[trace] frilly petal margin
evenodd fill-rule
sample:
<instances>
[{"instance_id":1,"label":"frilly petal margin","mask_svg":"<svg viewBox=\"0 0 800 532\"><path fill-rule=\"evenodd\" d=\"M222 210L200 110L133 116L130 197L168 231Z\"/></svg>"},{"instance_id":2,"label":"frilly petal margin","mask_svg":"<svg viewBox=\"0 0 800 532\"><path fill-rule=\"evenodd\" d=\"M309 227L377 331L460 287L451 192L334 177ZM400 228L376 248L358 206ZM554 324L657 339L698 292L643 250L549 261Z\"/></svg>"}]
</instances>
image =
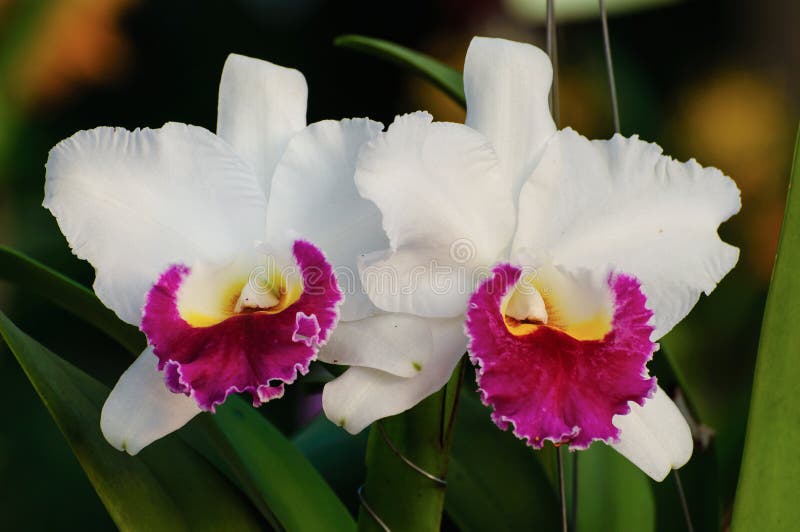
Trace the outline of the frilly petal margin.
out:
<instances>
[{"instance_id":1,"label":"frilly petal margin","mask_svg":"<svg viewBox=\"0 0 800 532\"><path fill-rule=\"evenodd\" d=\"M199 260L211 262L222 260L263 236L267 204L255 173L223 140L203 128L177 123L167 123L162 128L127 130L120 128L103 127L79 132L57 144L50 152L46 166L44 206L54 215L74 254L91 263L97 273L93 287L99 299L125 322L139 327L146 295L154 280L171 263L192 263Z\"/></svg>"},{"instance_id":2,"label":"frilly petal margin","mask_svg":"<svg viewBox=\"0 0 800 532\"><path fill-rule=\"evenodd\" d=\"M283 395L283 384L291 384L299 374L306 374L321 345L326 342L338 319L338 310L343 298L332 269L320 250L306 240L296 240L293 246L293 254L303 278L303 292L299 299L288 308L278 313L254 312L235 315L218 324L206 327L191 327L180 315L177 305L177 292L190 269L184 265L174 265L164 273L148 295L142 322L142 329L153 346L168 387L175 392L192 396L201 409L212 411L232 393L250 392L255 406Z\"/></svg>"},{"instance_id":3,"label":"frilly petal margin","mask_svg":"<svg viewBox=\"0 0 800 532\"><path fill-rule=\"evenodd\" d=\"M658 145L642 141L637 137L625 138L618 134L609 140L589 140L571 129L558 131L549 141L539 163L520 191L518 224L511 252L524 249L547 250L554 262L570 269L597 269L612 265L615 270L635 276L642 286L649 308L654 311L654 342L664 336L690 312L702 293L709 294L738 261L739 250L721 240L717 232L719 225L741 210L740 193L735 183L716 168L703 167L693 160L683 163L664 155Z\"/></svg>"},{"instance_id":4,"label":"frilly petal margin","mask_svg":"<svg viewBox=\"0 0 800 532\"><path fill-rule=\"evenodd\" d=\"M645 306L645 298L636 279L623 274L609 274L608 285L614 298L612 329L600 340L578 340L555 328L540 326L528 335L516 336L507 329L501 309L502 299L521 277L522 270L508 263L494 267L492 276L484 282L471 298L466 323L471 361L478 366L477 380L483 402L493 408L492 419L502 430L512 426L514 434L535 448L541 448L546 439L558 444L569 444L570 449L586 449L595 439L610 443L619 437L620 431L612 422L615 415L629 413L629 401L642 405L656 390L655 379L647 376L646 366L657 346L648 339L653 329L649 322L653 314Z\"/></svg>"}]
</instances>

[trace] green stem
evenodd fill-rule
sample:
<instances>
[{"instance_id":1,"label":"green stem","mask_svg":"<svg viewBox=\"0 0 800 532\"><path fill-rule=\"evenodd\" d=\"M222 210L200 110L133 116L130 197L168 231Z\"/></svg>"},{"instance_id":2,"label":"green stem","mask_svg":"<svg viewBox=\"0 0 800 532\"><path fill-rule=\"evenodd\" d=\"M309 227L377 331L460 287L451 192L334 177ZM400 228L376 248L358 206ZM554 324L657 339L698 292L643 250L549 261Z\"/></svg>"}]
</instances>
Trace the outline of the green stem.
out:
<instances>
[{"instance_id":1,"label":"green stem","mask_svg":"<svg viewBox=\"0 0 800 532\"><path fill-rule=\"evenodd\" d=\"M372 509L391 530L439 531L444 504L445 488L411 468L388 445L378 426L374 425L371 429L366 458L367 476L362 495ZM457 367L445 388L429 397L407 412L386 419L381 422L383 430L394 446L405 457L428 473L442 479L446 477L452 440L453 419L463 376L463 363ZM384 530L363 506L359 513L358 530L363 532Z\"/></svg>"}]
</instances>

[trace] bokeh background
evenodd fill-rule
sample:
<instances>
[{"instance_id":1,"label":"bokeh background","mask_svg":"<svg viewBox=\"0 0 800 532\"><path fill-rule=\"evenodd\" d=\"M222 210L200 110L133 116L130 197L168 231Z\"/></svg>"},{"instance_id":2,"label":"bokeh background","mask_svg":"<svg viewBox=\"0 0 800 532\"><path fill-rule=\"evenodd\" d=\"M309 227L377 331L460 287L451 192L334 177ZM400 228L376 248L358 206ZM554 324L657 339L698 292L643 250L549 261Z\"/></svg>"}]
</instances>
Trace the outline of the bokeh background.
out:
<instances>
[{"instance_id":1,"label":"bokeh background","mask_svg":"<svg viewBox=\"0 0 800 532\"><path fill-rule=\"evenodd\" d=\"M0 0L0 244L10 245L90 286L94 275L89 267L72 256L52 217L41 206L47 150L75 131L99 126L158 127L167 121L189 122L214 130L219 76L227 53L238 52L300 69L306 75L310 91L308 120L366 115L388 124L396 114L426 108L439 120L463 121L464 113L435 88L376 59L332 46L334 37L348 32L385 38L428 53L460 69L471 35L482 34L544 44L544 0L451 0L391 2L312 0ZM733 496L743 441L760 321L779 231L800 101L800 3L793 0L608 0L623 132L657 142L671 155L718 167L737 181L743 195L743 212L721 229L725 239L743 249L738 268L663 342L692 391L699 415L715 433L723 498L728 503ZM77 462L12 356L0 345L0 530L86 529L110 530L114 528ZM557 0L562 122L590 137L607 138L613 130L596 1ZM108 338L32 294L0 283L0 307L24 330L55 351L110 384L128 362L125 354ZM267 414L288 434L306 422L301 400L294 397L266 407Z\"/></svg>"}]
</instances>

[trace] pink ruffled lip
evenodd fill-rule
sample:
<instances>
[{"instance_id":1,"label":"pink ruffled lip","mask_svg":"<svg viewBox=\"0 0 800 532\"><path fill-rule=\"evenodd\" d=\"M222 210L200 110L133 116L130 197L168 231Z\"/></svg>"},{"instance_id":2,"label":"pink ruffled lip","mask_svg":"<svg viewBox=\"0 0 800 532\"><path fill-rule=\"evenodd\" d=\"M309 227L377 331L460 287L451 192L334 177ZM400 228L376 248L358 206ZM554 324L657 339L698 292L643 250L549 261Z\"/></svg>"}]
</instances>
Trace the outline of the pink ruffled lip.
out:
<instances>
[{"instance_id":1,"label":"pink ruffled lip","mask_svg":"<svg viewBox=\"0 0 800 532\"><path fill-rule=\"evenodd\" d=\"M595 440L611 442L619 438L619 430L612 423L613 416L630 412L629 400L641 404L656 391L656 379L648 376L646 365L657 346L650 341L652 312L646 307L646 299L636 278L622 274L609 274L607 284L613 299L613 315L611 329L601 340L579 340L554 327L543 325L524 335L515 335L508 328L501 307L504 296L513 289L523 271L509 263L494 267L492 274L471 297L466 322L471 360L479 367L477 379L483 402L493 408L492 419L502 430L512 427L514 434L535 448L541 448L546 439L558 445L568 444L571 449L585 449Z\"/></svg>"},{"instance_id":2,"label":"pink ruffled lip","mask_svg":"<svg viewBox=\"0 0 800 532\"><path fill-rule=\"evenodd\" d=\"M293 255L302 277L303 291L298 300L280 312L243 312L211 326L193 327L182 318L178 310L177 295L182 283L191 272L185 265L173 265L164 272L147 296L141 327L159 360L158 368L164 371L166 385L174 392L192 396L203 410L212 411L232 393L248 392L252 396L254 407L283 395L284 384L290 384L301 374L306 374L320 347L326 342L337 322L339 307L343 298L331 266L317 247L303 239L293 244Z\"/></svg>"}]
</instances>

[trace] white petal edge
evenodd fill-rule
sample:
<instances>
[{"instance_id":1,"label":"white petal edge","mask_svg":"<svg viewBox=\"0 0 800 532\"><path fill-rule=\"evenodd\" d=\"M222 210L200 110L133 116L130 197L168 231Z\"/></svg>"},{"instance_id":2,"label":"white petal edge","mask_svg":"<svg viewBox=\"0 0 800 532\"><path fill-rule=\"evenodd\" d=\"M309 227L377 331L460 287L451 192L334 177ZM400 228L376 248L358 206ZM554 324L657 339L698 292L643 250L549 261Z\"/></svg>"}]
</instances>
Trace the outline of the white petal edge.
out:
<instances>
[{"instance_id":1,"label":"white petal edge","mask_svg":"<svg viewBox=\"0 0 800 532\"><path fill-rule=\"evenodd\" d=\"M463 330L463 318L454 319L426 320L430 325L434 344L432 358L415 377L405 378L378 370L364 367L352 367L336 379L326 384L323 390L323 409L330 420L352 434L357 434L374 421L406 411L445 385L465 350L467 340Z\"/></svg>"},{"instance_id":2,"label":"white petal edge","mask_svg":"<svg viewBox=\"0 0 800 532\"><path fill-rule=\"evenodd\" d=\"M338 121L328 120L311 124L292 138L276 168L269 199L267 219L267 240L273 242L285 237L298 235L311 241L322 249L331 263L345 297L340 319L344 321L356 320L374 315L377 311L362 288L357 269L357 259L361 254L387 248L388 241L382 228L380 212L372 202L361 197L355 185L354 175L357 156L362 145L376 136L383 128L382 124L362 118Z\"/></svg>"},{"instance_id":3,"label":"white petal edge","mask_svg":"<svg viewBox=\"0 0 800 532\"><path fill-rule=\"evenodd\" d=\"M100 423L102 432L107 441L117 449L134 455L151 443L179 429L195 416L202 412L193 399L185 395L173 393L166 387L163 373L157 370L157 358L149 346L122 375L107 399L102 409Z\"/></svg>"},{"instance_id":4,"label":"white petal edge","mask_svg":"<svg viewBox=\"0 0 800 532\"><path fill-rule=\"evenodd\" d=\"M251 247L254 240L263 238L266 202L252 169L232 151L226 143L204 128L169 122L160 129L138 129L133 131L107 127L79 132L52 148L47 162L44 205L55 217L73 252L93 265L96 271L94 289L100 300L126 322L138 326L146 293L169 264L176 262L191 264L198 260L213 262L226 259L240 249Z\"/></svg>"},{"instance_id":5,"label":"white petal edge","mask_svg":"<svg viewBox=\"0 0 800 532\"><path fill-rule=\"evenodd\" d=\"M410 315L392 313L375 316L353 322L340 322L326 345L320 349L319 360L327 363L374 368L398 376L407 378L416 376L430 363L434 353L433 335L428 320Z\"/></svg>"},{"instance_id":6,"label":"white petal edge","mask_svg":"<svg viewBox=\"0 0 800 532\"><path fill-rule=\"evenodd\" d=\"M513 245L515 251L525 249L549 253L557 265L594 270L610 268L637 277L642 284L648 307L655 312L653 340L659 339L685 317L703 293L709 294L737 262L740 250L720 240L717 231L719 225L739 211L741 205L739 191L734 182L715 168L704 168L693 160L682 163L663 155L658 145L616 135L609 141L590 141L569 128L553 135L537 168L520 190L519 219Z\"/></svg>"},{"instance_id":7,"label":"white petal edge","mask_svg":"<svg viewBox=\"0 0 800 532\"><path fill-rule=\"evenodd\" d=\"M383 227L390 241L390 249L365 256L360 267L361 280L373 303L382 310L440 318L454 317L465 313L468 298L478 281L475 269L492 265L509 245L515 218L510 185L499 172L496 155L486 138L464 125L433 121L428 113L418 112L397 117L387 130L363 147L359 156L355 177L356 185L363 196L376 204L381 211Z\"/></svg>"},{"instance_id":8,"label":"white petal edge","mask_svg":"<svg viewBox=\"0 0 800 532\"><path fill-rule=\"evenodd\" d=\"M643 407L631 402L631 412L625 416L616 415L613 420L614 425L622 431L619 441L611 446L656 481L662 481L672 469L678 469L687 463L693 453L693 441L690 427L677 407L659 386L654 396L646 401Z\"/></svg>"},{"instance_id":9,"label":"white petal edge","mask_svg":"<svg viewBox=\"0 0 800 532\"><path fill-rule=\"evenodd\" d=\"M267 195L274 170L291 137L306 125L306 111L308 91L305 77L297 70L276 65L269 62L236 54L230 54L224 65L219 89L217 134L231 145L238 154L252 165L260 179L263 190Z\"/></svg>"},{"instance_id":10,"label":"white petal edge","mask_svg":"<svg viewBox=\"0 0 800 532\"><path fill-rule=\"evenodd\" d=\"M470 45L466 57L464 69L464 86L467 105L466 124L485 135L492 143L498 155L506 178L512 180L515 197L519 188L534 168L544 144L557 130L549 110L549 94L553 74L552 65L546 53L532 45L496 38L474 37Z\"/></svg>"}]
</instances>

